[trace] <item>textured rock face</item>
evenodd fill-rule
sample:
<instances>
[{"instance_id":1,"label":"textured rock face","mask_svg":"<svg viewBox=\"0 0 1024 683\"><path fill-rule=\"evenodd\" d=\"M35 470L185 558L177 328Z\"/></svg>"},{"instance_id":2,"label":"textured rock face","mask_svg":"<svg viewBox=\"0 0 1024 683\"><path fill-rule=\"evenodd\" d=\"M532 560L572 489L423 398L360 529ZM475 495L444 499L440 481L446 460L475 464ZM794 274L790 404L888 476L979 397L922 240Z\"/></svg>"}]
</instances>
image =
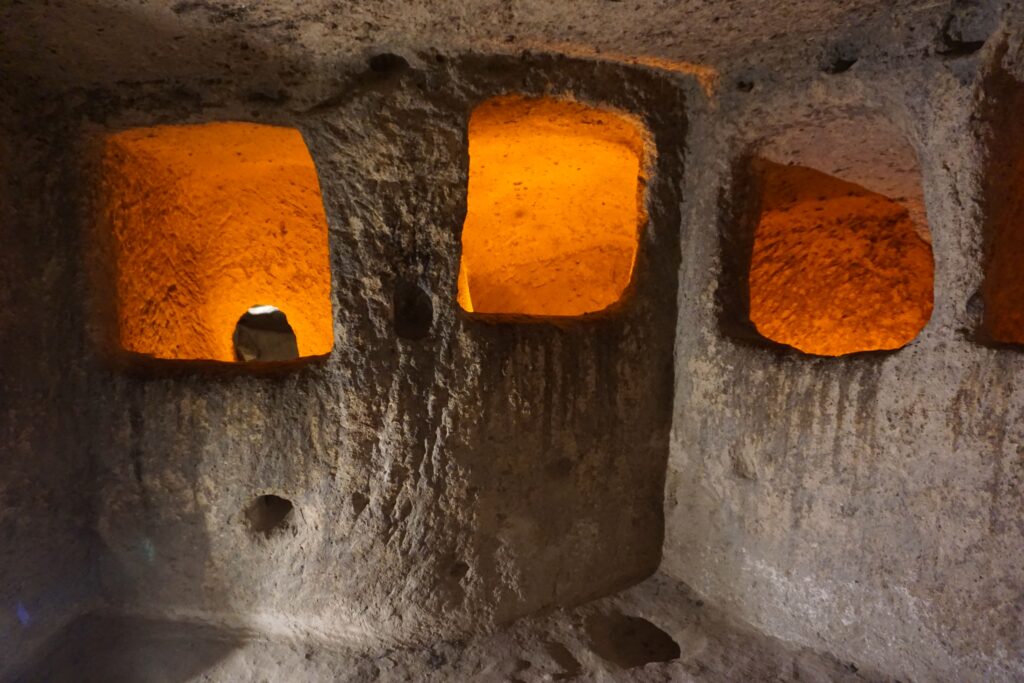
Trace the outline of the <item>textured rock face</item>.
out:
<instances>
[{"instance_id":1,"label":"textured rock face","mask_svg":"<svg viewBox=\"0 0 1024 683\"><path fill-rule=\"evenodd\" d=\"M984 186L990 159L1000 159L1007 150L987 144L987 122L976 116L1003 97L963 61L926 62L888 72L816 76L788 92L764 92L721 125L722 137L693 156L738 159L767 145L786 126L848 106L888 116L917 148L935 259L935 308L929 324L912 344L893 354L815 360L791 351L770 351L752 340L735 320L743 246L732 230L757 219L744 213L744 174L719 166L715 182L705 175L693 190L681 280L695 294L682 298L677 353L676 416L666 495L666 542L663 569L769 633L833 653L860 666L869 663L896 678L1014 680L1022 675L1020 548L1024 547L1019 510L1020 436L1016 416L1021 413L1019 352L987 347L977 339L981 318L976 294L984 278ZM1008 70L1016 58L985 48L981 71L1002 59ZM796 89L805 96L799 105L787 100Z\"/></svg>"},{"instance_id":2,"label":"textured rock face","mask_svg":"<svg viewBox=\"0 0 1024 683\"><path fill-rule=\"evenodd\" d=\"M0 238L0 420L0 600L4 606L0 611L0 677L21 657L62 629L75 615L96 605L94 513L89 489L96 473L94 455L88 444L96 403L103 402L97 379L86 370L85 334L89 318L81 295L87 284L81 271L57 251L84 249L71 196L79 188L68 166L56 161L59 147L72 141L59 131L25 122L8 98L0 109L0 221L4 225ZM80 399L89 395L95 397L91 404Z\"/></svg>"},{"instance_id":3,"label":"textured rock face","mask_svg":"<svg viewBox=\"0 0 1024 683\"><path fill-rule=\"evenodd\" d=\"M329 219L336 349L323 363L270 378L252 378L243 372L216 382L203 369L167 378L152 364L135 377L110 378L122 404L108 415L112 428L100 437L103 466L96 520L105 548L99 571L106 598L127 611L187 613L244 624L261 620L354 642L426 640L472 632L545 607L573 603L629 583L655 571L661 548L661 494L668 449L679 220L683 95L678 85L643 70L562 59L468 58L397 74L372 71L364 91L350 102L330 102L295 119L317 164ZM461 313L456 300L459 236L467 199L467 119L475 104L512 87L528 95L563 93L642 113L662 151L652 180L633 290L613 315L562 327L485 321ZM272 536L251 533L244 512L262 494L285 498L294 505L287 531ZM434 318L425 336L403 334L405 310L393 306L410 285L430 296ZM671 117L658 115L654 102L675 101Z\"/></svg>"},{"instance_id":4,"label":"textured rock face","mask_svg":"<svg viewBox=\"0 0 1024 683\"><path fill-rule=\"evenodd\" d=\"M1024 78L1020 8L990 1L937 6L932 0L815 2L428 3L238 2L132 3L108 0L64 6L10 3L0 13L0 258L0 520L0 676L60 669L89 647L94 622L117 632L147 623L122 652L97 654L96 671L155 672L145 663L183 651L166 669L181 679L245 680L255 671L282 671L298 679L532 680L567 675L615 680L918 679L1017 680L1022 671L1021 360L1015 349L987 346L1002 289L997 244L1017 209L1017 145L1015 109ZM113 307L94 194L104 138L125 128L231 120L290 126L301 131L317 170L328 224L334 350L324 359L267 371L173 363L125 364L110 340ZM466 211L468 120L478 103L506 94L570 98L634 115L650 130L656 150L632 289L606 315L562 326L473 318L457 305L460 230ZM753 331L746 297L754 226L751 158L809 166L900 202L934 253L934 312L921 335L898 352L818 359L767 345ZM518 616L585 603L487 635ZM716 610L715 627L692 615L698 601ZM677 660L669 643L631 618L647 619L681 648ZM658 569L661 576L615 597L608 596ZM628 621L602 621L612 607Z\"/></svg>"},{"instance_id":5,"label":"textured rock face","mask_svg":"<svg viewBox=\"0 0 1024 683\"><path fill-rule=\"evenodd\" d=\"M814 355L837 356L858 352L897 349L912 341L928 321L932 309L933 269L930 245L918 235L908 210L893 200L812 169L761 161L757 166L760 172L760 214L753 236L749 273L750 319L763 337Z\"/></svg>"}]
</instances>

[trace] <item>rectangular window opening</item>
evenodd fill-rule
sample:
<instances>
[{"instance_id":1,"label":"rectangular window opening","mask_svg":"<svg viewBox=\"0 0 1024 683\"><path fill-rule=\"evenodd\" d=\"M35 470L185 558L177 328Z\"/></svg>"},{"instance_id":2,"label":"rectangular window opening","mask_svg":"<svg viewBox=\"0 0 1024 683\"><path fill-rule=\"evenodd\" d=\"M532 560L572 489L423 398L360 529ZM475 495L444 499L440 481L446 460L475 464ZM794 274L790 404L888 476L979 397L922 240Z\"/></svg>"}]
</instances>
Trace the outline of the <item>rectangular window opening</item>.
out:
<instances>
[{"instance_id":1,"label":"rectangular window opening","mask_svg":"<svg viewBox=\"0 0 1024 683\"><path fill-rule=\"evenodd\" d=\"M105 217L112 231L118 337L123 351L158 359L223 361L283 361L329 354L333 344L327 226L316 169L299 131L290 128L235 122L178 125L133 129L110 135L105 140L102 177Z\"/></svg>"},{"instance_id":2,"label":"rectangular window opening","mask_svg":"<svg viewBox=\"0 0 1024 683\"><path fill-rule=\"evenodd\" d=\"M646 222L644 199L649 134L639 122L625 115L565 100L504 96L485 101L473 111L469 125L469 182L458 289L458 302L467 312L543 318L582 316L606 310L621 300L633 278L641 226Z\"/></svg>"}]
</instances>

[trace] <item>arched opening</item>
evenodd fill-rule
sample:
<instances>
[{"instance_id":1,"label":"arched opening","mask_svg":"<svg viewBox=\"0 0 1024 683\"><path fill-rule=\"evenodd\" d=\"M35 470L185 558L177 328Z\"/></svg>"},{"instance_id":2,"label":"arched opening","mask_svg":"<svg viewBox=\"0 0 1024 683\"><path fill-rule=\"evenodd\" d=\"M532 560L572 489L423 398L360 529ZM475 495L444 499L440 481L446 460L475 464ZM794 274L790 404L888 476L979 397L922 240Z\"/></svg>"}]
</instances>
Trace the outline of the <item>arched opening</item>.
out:
<instances>
[{"instance_id":1,"label":"arched opening","mask_svg":"<svg viewBox=\"0 0 1024 683\"><path fill-rule=\"evenodd\" d=\"M248 309L241 317L236 325L233 340L236 359L241 362L289 361L299 357L298 346L296 336L284 312L272 306L266 305L256 305Z\"/></svg>"},{"instance_id":2,"label":"arched opening","mask_svg":"<svg viewBox=\"0 0 1024 683\"><path fill-rule=\"evenodd\" d=\"M644 206L646 133L640 123L624 115L567 101L506 96L487 100L473 111L469 125L469 179L458 296L463 310L476 313L550 317L575 316L602 311L620 300L632 280L640 227L646 220Z\"/></svg>"},{"instance_id":3,"label":"arched opening","mask_svg":"<svg viewBox=\"0 0 1024 683\"><path fill-rule=\"evenodd\" d=\"M932 315L933 269L931 249L905 205L865 188L812 169L758 160L755 164L761 187L760 216L755 230L749 276L750 318L761 336L811 354L827 356L901 348L916 337Z\"/></svg>"},{"instance_id":4,"label":"arched opening","mask_svg":"<svg viewBox=\"0 0 1024 683\"><path fill-rule=\"evenodd\" d=\"M298 357L325 355L334 346L326 220L315 167L299 132L290 128L232 122L134 129L111 135L106 139L102 180L106 219L112 231L116 278L116 307L120 345L126 351L162 359L237 361L234 339L240 315L255 301L272 301L284 312L297 340Z\"/></svg>"}]
</instances>

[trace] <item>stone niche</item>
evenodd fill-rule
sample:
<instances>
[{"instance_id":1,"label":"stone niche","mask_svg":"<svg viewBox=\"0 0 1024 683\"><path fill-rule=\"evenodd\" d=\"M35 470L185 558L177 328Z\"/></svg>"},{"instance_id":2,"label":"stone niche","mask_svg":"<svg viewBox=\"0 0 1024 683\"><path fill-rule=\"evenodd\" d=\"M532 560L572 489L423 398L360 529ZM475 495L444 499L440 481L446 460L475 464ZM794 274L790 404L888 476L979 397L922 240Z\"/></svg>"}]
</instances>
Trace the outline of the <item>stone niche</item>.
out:
<instances>
[{"instance_id":1,"label":"stone niche","mask_svg":"<svg viewBox=\"0 0 1024 683\"><path fill-rule=\"evenodd\" d=\"M724 237L726 267L724 326L737 338L820 356L841 356L860 352L897 350L914 340L932 316L934 282L932 249L916 155L893 125L876 117L844 118L793 127L761 145L741 173L750 200Z\"/></svg>"},{"instance_id":2,"label":"stone niche","mask_svg":"<svg viewBox=\"0 0 1024 683\"><path fill-rule=\"evenodd\" d=\"M278 325L292 331L298 347L295 353L266 354L276 359L327 355L333 344L327 228L316 171L298 130L239 122L218 122L202 124L141 127L110 134L104 142L101 183L103 220L110 252L118 350L140 357L165 360L229 362L259 358L260 313L269 319L274 308L289 321Z\"/></svg>"},{"instance_id":3,"label":"stone niche","mask_svg":"<svg viewBox=\"0 0 1024 683\"><path fill-rule=\"evenodd\" d=\"M474 110L469 123L470 170L459 279L459 303L468 312L517 318L576 318L608 310L625 296L634 272L639 232L646 224L646 182L655 151L643 124L616 112L564 100L504 96L485 101Z\"/></svg>"},{"instance_id":4,"label":"stone niche","mask_svg":"<svg viewBox=\"0 0 1024 683\"><path fill-rule=\"evenodd\" d=\"M103 463L96 513L103 546L99 574L106 600L130 612L204 614L245 624L274 622L355 642L422 642L485 630L524 614L604 595L656 571L663 538L663 493L672 409L673 359L686 105L680 81L640 67L543 56L459 58L408 70L402 58L376 61L357 96L331 100L279 123L301 130L318 173L329 232L329 264L330 302L316 295L318 317L333 307L334 350L320 362L264 377L243 371L215 375L198 368L170 373L151 367L114 378L121 403L108 414L112 427L96 451ZM467 311L458 299L462 236L467 208L474 111L507 97L618 124L625 141L615 152L634 163L614 179L624 183L623 268L614 299L578 310L588 315L492 316ZM217 112L195 109L182 124L216 120Z\"/></svg>"}]
</instances>

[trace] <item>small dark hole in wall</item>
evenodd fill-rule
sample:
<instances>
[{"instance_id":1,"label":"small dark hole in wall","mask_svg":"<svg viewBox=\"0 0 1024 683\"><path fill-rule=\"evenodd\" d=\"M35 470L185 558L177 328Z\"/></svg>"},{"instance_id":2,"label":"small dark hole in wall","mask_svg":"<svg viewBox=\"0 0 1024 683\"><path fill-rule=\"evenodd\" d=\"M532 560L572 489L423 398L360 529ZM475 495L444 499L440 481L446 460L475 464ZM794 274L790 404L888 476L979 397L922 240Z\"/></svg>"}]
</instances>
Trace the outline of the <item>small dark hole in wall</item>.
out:
<instances>
[{"instance_id":1,"label":"small dark hole in wall","mask_svg":"<svg viewBox=\"0 0 1024 683\"><path fill-rule=\"evenodd\" d=\"M741 80L736 82L736 88L741 92L751 92L754 88L755 84L751 81L747 80Z\"/></svg>"},{"instance_id":2,"label":"small dark hole in wall","mask_svg":"<svg viewBox=\"0 0 1024 683\"><path fill-rule=\"evenodd\" d=\"M678 658L681 653L680 647L671 636L646 619L618 614L595 615L588 623L587 628L591 649L602 658L624 669L628 669L654 662L667 662Z\"/></svg>"},{"instance_id":3,"label":"small dark hole in wall","mask_svg":"<svg viewBox=\"0 0 1024 683\"><path fill-rule=\"evenodd\" d=\"M245 362L254 361L284 361L297 359L299 355L296 336L284 313L272 306L256 305L247 310L238 321L233 337L234 348L237 360Z\"/></svg>"},{"instance_id":4,"label":"small dark hole in wall","mask_svg":"<svg viewBox=\"0 0 1024 683\"><path fill-rule=\"evenodd\" d=\"M456 561L451 567L449 571L451 577L460 580L468 574L469 570L469 566L466 562L460 561Z\"/></svg>"},{"instance_id":5,"label":"small dark hole in wall","mask_svg":"<svg viewBox=\"0 0 1024 683\"><path fill-rule=\"evenodd\" d=\"M965 57L975 53L984 47L985 41L959 41L952 38L945 32L942 37L942 45L939 53L946 57Z\"/></svg>"},{"instance_id":6,"label":"small dark hole in wall","mask_svg":"<svg viewBox=\"0 0 1024 683\"><path fill-rule=\"evenodd\" d=\"M423 289L417 285L401 281L395 288L393 302L394 329L397 335L406 339L417 340L427 337L430 333L433 322L433 307L430 295Z\"/></svg>"},{"instance_id":7,"label":"small dark hole in wall","mask_svg":"<svg viewBox=\"0 0 1024 683\"><path fill-rule=\"evenodd\" d=\"M829 62L825 65L824 69L825 73L832 75L840 74L849 71L855 65L858 60L856 57L849 56L833 55Z\"/></svg>"},{"instance_id":8,"label":"small dark hole in wall","mask_svg":"<svg viewBox=\"0 0 1024 683\"><path fill-rule=\"evenodd\" d=\"M859 58L858 50L855 46L844 43L834 44L826 48L822 61L821 66L822 71L831 75L840 74L849 71L857 62Z\"/></svg>"},{"instance_id":9,"label":"small dark hole in wall","mask_svg":"<svg viewBox=\"0 0 1024 683\"><path fill-rule=\"evenodd\" d=\"M262 533L268 537L276 530L285 528L289 517L293 509L293 504L288 500L272 494L257 497L247 509L245 514L253 530L258 533Z\"/></svg>"},{"instance_id":10,"label":"small dark hole in wall","mask_svg":"<svg viewBox=\"0 0 1024 683\"><path fill-rule=\"evenodd\" d=\"M380 53L370 57L368 61L368 65L372 72L383 74L395 74L403 72L410 66L407 60L399 55L392 53Z\"/></svg>"}]
</instances>

